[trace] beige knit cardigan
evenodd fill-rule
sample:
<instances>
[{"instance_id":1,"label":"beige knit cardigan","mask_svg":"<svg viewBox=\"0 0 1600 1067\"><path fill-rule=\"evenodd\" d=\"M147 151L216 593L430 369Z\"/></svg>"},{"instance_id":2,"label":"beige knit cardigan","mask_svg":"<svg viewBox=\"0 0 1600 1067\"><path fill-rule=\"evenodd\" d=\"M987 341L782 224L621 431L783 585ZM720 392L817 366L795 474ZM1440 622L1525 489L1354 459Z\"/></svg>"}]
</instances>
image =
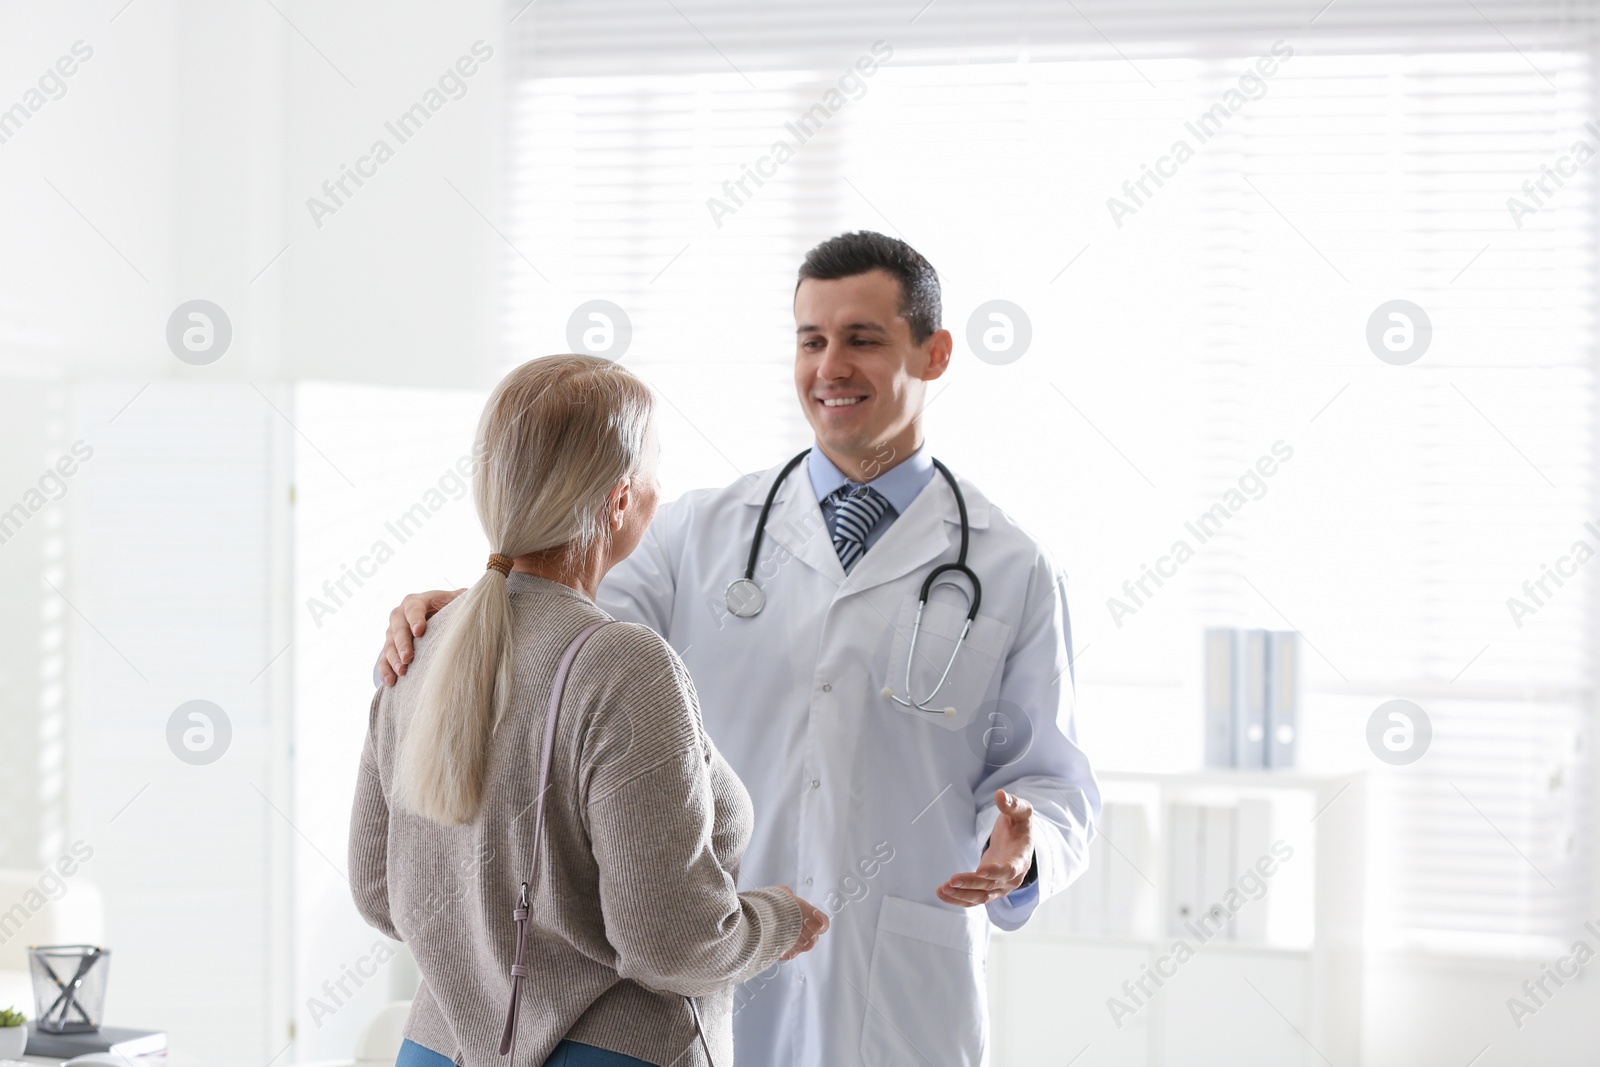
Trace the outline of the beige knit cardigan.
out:
<instances>
[{"instance_id":1,"label":"beige knit cardigan","mask_svg":"<svg viewBox=\"0 0 1600 1067\"><path fill-rule=\"evenodd\" d=\"M673 1067L706 1067L684 996L695 996L717 1067L732 1067L732 988L769 967L797 941L802 921L798 905L778 887L737 891L738 868L754 823L749 794L702 729L696 695L681 660L656 633L638 624L607 624L588 641L573 663L557 724L543 842L533 839L539 748L556 665L571 638L606 614L575 589L514 572L507 579L515 616L510 704L493 737L482 810L473 823L447 829L404 810L393 800L397 750L428 668L430 647L451 623L454 604L440 612L418 644L415 663L394 688L381 688L372 703L352 819L348 866L356 905L369 924L410 947L424 979L404 1031L409 1039L471 1067L498 1067L515 941L512 910L537 848L543 850L537 884L530 887L530 938L516 1067L537 1067L563 1037Z\"/></svg>"}]
</instances>

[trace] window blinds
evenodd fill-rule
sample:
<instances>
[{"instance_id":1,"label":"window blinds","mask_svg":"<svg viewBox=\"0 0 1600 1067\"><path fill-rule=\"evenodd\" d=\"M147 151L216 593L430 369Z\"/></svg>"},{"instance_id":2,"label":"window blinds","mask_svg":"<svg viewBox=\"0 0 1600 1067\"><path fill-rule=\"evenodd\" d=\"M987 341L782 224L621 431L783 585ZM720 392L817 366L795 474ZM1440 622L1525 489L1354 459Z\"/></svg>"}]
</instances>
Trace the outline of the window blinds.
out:
<instances>
[{"instance_id":1,"label":"window blinds","mask_svg":"<svg viewBox=\"0 0 1600 1067\"><path fill-rule=\"evenodd\" d=\"M1379 923L1390 935L1440 943L1564 936L1587 893L1593 577L1581 566L1518 619L1507 604L1592 534L1595 173L1576 143L1600 150L1593 70L1595 3L1557 3L1109 4L766 5L581 5L545 0L519 16L507 312L508 345L519 360L558 347L579 304L607 298L631 317L630 363L664 395L669 494L765 466L807 440L788 385L793 271L805 249L831 233L865 226L906 237L940 267L959 359L928 407L931 438L1061 557L1071 575L1080 684L1177 685L1207 623L1295 627L1307 635L1307 759L1373 769L1388 797L1372 860ZM1169 582L1124 615L1108 606L1280 441L1295 452ZM1365 717L1388 697L1414 699L1434 720L1434 748L1414 765L1389 770L1365 752ZM1433 323L1431 350L1409 367L1380 361L1365 339L1369 316L1394 298L1421 305ZM1033 337L1025 358L1001 367L973 357L968 318L996 297L1025 308ZM728 195L766 157L771 176ZM866 57L873 73L840 83Z\"/></svg>"},{"instance_id":2,"label":"window blinds","mask_svg":"<svg viewBox=\"0 0 1600 1067\"><path fill-rule=\"evenodd\" d=\"M1584 49L1593 39L1597 16L1585 0L1332 0L1234 0L1218 4L1197 0L817 0L807 3L725 4L707 0L615 0L602 4L549 0L524 8L525 0L508 0L518 52L538 77L825 69L879 37L940 64L1044 57L1098 59L1255 55L1278 39L1305 40L1308 50L1332 53Z\"/></svg>"}]
</instances>

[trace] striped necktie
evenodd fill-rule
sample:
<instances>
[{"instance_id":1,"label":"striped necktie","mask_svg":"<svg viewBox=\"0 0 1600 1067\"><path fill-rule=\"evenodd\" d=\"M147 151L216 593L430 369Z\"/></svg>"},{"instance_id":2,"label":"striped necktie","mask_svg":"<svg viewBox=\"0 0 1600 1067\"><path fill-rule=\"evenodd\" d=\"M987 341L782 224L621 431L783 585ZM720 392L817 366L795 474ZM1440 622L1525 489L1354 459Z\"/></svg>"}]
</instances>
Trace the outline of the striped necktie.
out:
<instances>
[{"instance_id":1,"label":"striped necktie","mask_svg":"<svg viewBox=\"0 0 1600 1067\"><path fill-rule=\"evenodd\" d=\"M866 539L870 531L874 528L889 506L887 499L868 486L848 484L834 494L834 520L833 543L844 570L848 573L866 551Z\"/></svg>"}]
</instances>

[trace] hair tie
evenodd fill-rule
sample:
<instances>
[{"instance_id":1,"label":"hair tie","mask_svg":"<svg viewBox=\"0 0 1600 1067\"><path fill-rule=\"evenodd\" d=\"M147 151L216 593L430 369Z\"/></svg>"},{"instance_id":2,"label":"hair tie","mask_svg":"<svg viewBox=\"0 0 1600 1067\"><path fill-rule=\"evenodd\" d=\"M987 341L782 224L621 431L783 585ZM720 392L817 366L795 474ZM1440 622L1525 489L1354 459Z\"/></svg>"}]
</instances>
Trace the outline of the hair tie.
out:
<instances>
[{"instance_id":1,"label":"hair tie","mask_svg":"<svg viewBox=\"0 0 1600 1067\"><path fill-rule=\"evenodd\" d=\"M486 569L497 571L503 575L509 575L515 561L510 557L497 553L490 555Z\"/></svg>"}]
</instances>

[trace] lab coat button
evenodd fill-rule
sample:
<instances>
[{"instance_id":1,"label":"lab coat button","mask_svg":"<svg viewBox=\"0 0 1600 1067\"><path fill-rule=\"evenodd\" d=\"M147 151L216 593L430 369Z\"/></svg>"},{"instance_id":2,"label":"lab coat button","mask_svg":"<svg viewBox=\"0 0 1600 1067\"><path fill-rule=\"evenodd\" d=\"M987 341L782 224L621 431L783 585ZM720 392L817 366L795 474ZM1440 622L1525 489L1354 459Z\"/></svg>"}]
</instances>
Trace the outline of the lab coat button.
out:
<instances>
[{"instance_id":1,"label":"lab coat button","mask_svg":"<svg viewBox=\"0 0 1600 1067\"><path fill-rule=\"evenodd\" d=\"M820 787L820 779L813 779L811 782L811 788L816 789Z\"/></svg>"},{"instance_id":2,"label":"lab coat button","mask_svg":"<svg viewBox=\"0 0 1600 1067\"><path fill-rule=\"evenodd\" d=\"M831 684L825 683L822 687L823 692L831 692L832 689Z\"/></svg>"},{"instance_id":3,"label":"lab coat button","mask_svg":"<svg viewBox=\"0 0 1600 1067\"><path fill-rule=\"evenodd\" d=\"M813 884L813 878L808 876L805 880L805 885L810 886Z\"/></svg>"}]
</instances>

